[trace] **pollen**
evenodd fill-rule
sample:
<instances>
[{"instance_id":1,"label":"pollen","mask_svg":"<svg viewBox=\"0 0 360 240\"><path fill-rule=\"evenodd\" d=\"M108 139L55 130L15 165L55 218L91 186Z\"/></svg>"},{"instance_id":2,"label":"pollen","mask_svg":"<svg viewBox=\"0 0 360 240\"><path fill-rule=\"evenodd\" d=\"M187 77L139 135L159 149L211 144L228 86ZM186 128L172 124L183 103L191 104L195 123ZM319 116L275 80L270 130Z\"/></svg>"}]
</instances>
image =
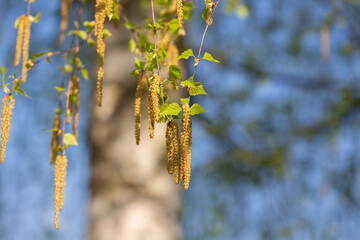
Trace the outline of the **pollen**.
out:
<instances>
[{"instance_id":1,"label":"pollen","mask_svg":"<svg viewBox=\"0 0 360 240\"><path fill-rule=\"evenodd\" d=\"M138 80L138 81L135 94L135 134L136 144L139 145L140 143L140 136L141 118L141 102L143 87L146 82L146 76L144 73Z\"/></svg>"},{"instance_id":2,"label":"pollen","mask_svg":"<svg viewBox=\"0 0 360 240\"><path fill-rule=\"evenodd\" d=\"M56 111L53 123L53 129L50 148L50 164L56 163L55 162L57 153L57 149L59 142L59 131L61 123L60 116L61 114L57 112Z\"/></svg>"},{"instance_id":3,"label":"pollen","mask_svg":"<svg viewBox=\"0 0 360 240\"><path fill-rule=\"evenodd\" d=\"M60 46L62 45L64 38L64 36L68 26L69 15L69 11L73 0L64 0L62 4L61 13L62 21L61 19L60 28L60 32L58 38L57 45Z\"/></svg>"},{"instance_id":4,"label":"pollen","mask_svg":"<svg viewBox=\"0 0 360 240\"><path fill-rule=\"evenodd\" d=\"M55 174L54 185L54 221L56 229L59 229L59 212L62 210L64 202L65 185L66 177L66 173L67 163L68 161L66 156L64 155L58 155L56 158L54 170Z\"/></svg>"},{"instance_id":5,"label":"pollen","mask_svg":"<svg viewBox=\"0 0 360 240\"><path fill-rule=\"evenodd\" d=\"M188 190L190 182L191 166L191 156L192 134L192 124L190 116L190 108L188 104L184 104L182 107L183 112L183 116L181 124L181 178L184 182L184 190Z\"/></svg>"},{"instance_id":6,"label":"pollen","mask_svg":"<svg viewBox=\"0 0 360 240\"><path fill-rule=\"evenodd\" d=\"M98 63L98 67L97 88L97 102L98 106L102 106L102 90L104 71L104 64L105 44L103 34L105 20L106 14L106 0L96 0L95 19L95 35L97 39L97 45Z\"/></svg>"},{"instance_id":7,"label":"pollen","mask_svg":"<svg viewBox=\"0 0 360 240\"><path fill-rule=\"evenodd\" d=\"M14 66L15 66L19 65L21 56L21 52L23 39L24 25L24 15L23 15L19 17L18 22L18 27L17 38L16 42L15 55Z\"/></svg>"},{"instance_id":8,"label":"pollen","mask_svg":"<svg viewBox=\"0 0 360 240\"><path fill-rule=\"evenodd\" d=\"M177 0L177 16L179 29L183 29L183 1L181 0Z\"/></svg>"},{"instance_id":9,"label":"pollen","mask_svg":"<svg viewBox=\"0 0 360 240\"><path fill-rule=\"evenodd\" d=\"M31 22L29 16L25 16L23 22L24 20L23 26L24 24L24 31L23 44L22 55L23 53L22 72L22 82L26 82L28 69L26 66L27 63L29 58L29 46L30 36Z\"/></svg>"},{"instance_id":10,"label":"pollen","mask_svg":"<svg viewBox=\"0 0 360 240\"><path fill-rule=\"evenodd\" d=\"M150 138L153 138L154 136L155 121L159 122L159 112L160 114L159 103L158 90L161 79L159 75L154 75L154 76L149 89L148 99L148 103L149 123L149 132Z\"/></svg>"},{"instance_id":11,"label":"pollen","mask_svg":"<svg viewBox=\"0 0 360 240\"><path fill-rule=\"evenodd\" d=\"M178 172L179 168L178 163L179 165L180 153L180 142L178 125L177 123L173 121L169 121L167 124L166 137L167 158L167 165L168 173L171 174Z\"/></svg>"},{"instance_id":12,"label":"pollen","mask_svg":"<svg viewBox=\"0 0 360 240\"><path fill-rule=\"evenodd\" d=\"M2 105L1 126L1 147L0 156L1 164L3 164L5 159L6 147L6 145L8 141L10 131L12 116L12 111L14 107L15 103L15 98L11 95L5 95L2 101Z\"/></svg>"}]
</instances>

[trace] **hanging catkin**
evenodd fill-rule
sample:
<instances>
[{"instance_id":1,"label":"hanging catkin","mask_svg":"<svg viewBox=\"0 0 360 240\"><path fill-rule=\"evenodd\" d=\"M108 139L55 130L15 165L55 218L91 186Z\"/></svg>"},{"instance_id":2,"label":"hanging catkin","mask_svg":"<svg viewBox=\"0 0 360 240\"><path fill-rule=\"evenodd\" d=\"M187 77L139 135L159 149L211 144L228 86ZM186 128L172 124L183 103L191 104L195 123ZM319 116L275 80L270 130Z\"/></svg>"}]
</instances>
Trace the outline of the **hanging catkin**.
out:
<instances>
[{"instance_id":1,"label":"hanging catkin","mask_svg":"<svg viewBox=\"0 0 360 240\"><path fill-rule=\"evenodd\" d=\"M112 12L113 6L113 1L115 0L106 0L106 15L110 18Z\"/></svg>"},{"instance_id":2,"label":"hanging catkin","mask_svg":"<svg viewBox=\"0 0 360 240\"><path fill-rule=\"evenodd\" d=\"M183 29L183 1L181 0L177 0L177 16L179 29Z\"/></svg>"},{"instance_id":3,"label":"hanging catkin","mask_svg":"<svg viewBox=\"0 0 360 240\"><path fill-rule=\"evenodd\" d=\"M64 0L62 4L61 13L62 21L61 19L60 28L60 32L58 38L57 45L60 46L62 45L64 38L66 30L67 30L69 17L69 11L73 0Z\"/></svg>"},{"instance_id":4,"label":"hanging catkin","mask_svg":"<svg viewBox=\"0 0 360 240\"><path fill-rule=\"evenodd\" d=\"M168 172L169 174L173 174L175 170L175 178L178 177L176 172L178 172L179 168L178 163L179 165L180 153L180 140L179 135L178 124L177 123L173 121L169 121L167 124L166 134L166 138L167 158L167 166Z\"/></svg>"},{"instance_id":5,"label":"hanging catkin","mask_svg":"<svg viewBox=\"0 0 360 240\"><path fill-rule=\"evenodd\" d=\"M154 138L154 133L155 121L159 122L159 112L160 114L159 104L158 89L161 79L159 75L155 74L152 81L149 90L148 99L148 103L149 123L149 134L150 138Z\"/></svg>"},{"instance_id":6,"label":"hanging catkin","mask_svg":"<svg viewBox=\"0 0 360 240\"><path fill-rule=\"evenodd\" d=\"M23 22L24 20L24 31L23 44L22 55L23 53L22 72L22 82L25 82L27 78L27 75L28 69L26 66L29 56L29 46L30 36L31 22L29 16L25 16Z\"/></svg>"},{"instance_id":7,"label":"hanging catkin","mask_svg":"<svg viewBox=\"0 0 360 240\"><path fill-rule=\"evenodd\" d=\"M61 115L60 112L56 112L55 115L53 123L53 129L51 141L50 154L50 164L52 164L55 162L57 154L57 148L59 144L59 131L61 123L60 116Z\"/></svg>"},{"instance_id":8,"label":"hanging catkin","mask_svg":"<svg viewBox=\"0 0 360 240\"><path fill-rule=\"evenodd\" d=\"M140 136L141 118L141 99L142 95L143 87L146 82L146 74L143 74L138 80L135 96L135 134L136 144L139 145L140 141Z\"/></svg>"},{"instance_id":9,"label":"hanging catkin","mask_svg":"<svg viewBox=\"0 0 360 240\"><path fill-rule=\"evenodd\" d=\"M98 106L102 106L102 88L104 72L104 64L105 44L103 34L105 20L106 14L106 0L96 0L95 19L95 35L97 39L97 43L98 63L98 68L97 89L97 102Z\"/></svg>"},{"instance_id":10,"label":"hanging catkin","mask_svg":"<svg viewBox=\"0 0 360 240\"><path fill-rule=\"evenodd\" d=\"M5 159L6 147L6 145L8 141L10 131L12 116L12 111L14 107L15 101L14 97L11 95L5 95L2 101L2 105L1 124L1 149L0 154L1 164L3 164Z\"/></svg>"},{"instance_id":11,"label":"hanging catkin","mask_svg":"<svg viewBox=\"0 0 360 240\"><path fill-rule=\"evenodd\" d=\"M24 15L23 15L18 18L18 28L16 44L15 53L14 66L15 66L19 65L21 56L22 44L23 40L24 24Z\"/></svg>"},{"instance_id":12,"label":"hanging catkin","mask_svg":"<svg viewBox=\"0 0 360 240\"><path fill-rule=\"evenodd\" d=\"M56 229L59 229L59 212L62 210L64 201L65 185L66 178L67 158L65 155L58 155L56 158L54 170L55 174L54 185L54 222Z\"/></svg>"},{"instance_id":13,"label":"hanging catkin","mask_svg":"<svg viewBox=\"0 0 360 240\"><path fill-rule=\"evenodd\" d=\"M190 116L190 108L188 104L184 104L182 107L183 112L183 116L181 126L181 178L184 182L184 189L188 191L190 181L191 167L191 156L192 134L192 124Z\"/></svg>"}]
</instances>

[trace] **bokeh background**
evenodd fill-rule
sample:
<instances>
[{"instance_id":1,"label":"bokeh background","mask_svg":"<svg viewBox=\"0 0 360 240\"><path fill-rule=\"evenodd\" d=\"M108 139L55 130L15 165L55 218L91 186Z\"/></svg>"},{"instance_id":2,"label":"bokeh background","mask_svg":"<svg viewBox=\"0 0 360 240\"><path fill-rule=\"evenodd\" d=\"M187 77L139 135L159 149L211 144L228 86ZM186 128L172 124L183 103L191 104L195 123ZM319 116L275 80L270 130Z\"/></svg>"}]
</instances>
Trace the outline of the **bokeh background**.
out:
<instances>
[{"instance_id":1,"label":"bokeh background","mask_svg":"<svg viewBox=\"0 0 360 240\"><path fill-rule=\"evenodd\" d=\"M142 141L140 146L135 145L133 130L133 102L136 79L128 75L133 69L133 56L128 49L129 33L124 29L107 40L104 98L104 108L95 108L92 100L96 62L93 48L81 51L93 79L81 82L80 146L68 149L69 161L64 210L60 213L60 231L53 228L53 168L48 164L51 133L43 131L52 127L53 110L57 105L57 94L53 87L61 82L57 68L64 63L62 57L54 57L51 64L41 63L30 74L24 89L32 99L17 96L5 165L0 166L0 240L91 239L136 239L165 240L178 239L199 240L326 239L343 240L358 239L360 216L359 174L360 120L359 105L360 47L360 3L356 0L221 0L205 41L204 50L210 53L222 63L200 63L197 73L197 80L202 82L209 96L195 98L209 112L193 118L193 144L192 175L190 189L184 192L180 186L175 186L165 168L163 128L159 127L155 140L148 140L146 134L147 122L144 114ZM42 11L41 21L32 28L31 53L54 49L60 20L60 1L37 0L32 6L32 14ZM13 60L16 31L13 27L15 19L26 11L26 4L23 0L0 1L0 65L7 66L10 73ZM181 45L183 49L192 48L197 53L205 23L201 16L205 1L193 1L196 7L185 38ZM143 11L139 7L139 1L124 1L124 11L131 20L140 25L148 13L146 1L142 1ZM91 20L93 8L85 8L83 20ZM188 62L183 71L184 76L193 69L193 62ZM72 10L75 14L79 5L75 2Z\"/></svg>"}]
</instances>

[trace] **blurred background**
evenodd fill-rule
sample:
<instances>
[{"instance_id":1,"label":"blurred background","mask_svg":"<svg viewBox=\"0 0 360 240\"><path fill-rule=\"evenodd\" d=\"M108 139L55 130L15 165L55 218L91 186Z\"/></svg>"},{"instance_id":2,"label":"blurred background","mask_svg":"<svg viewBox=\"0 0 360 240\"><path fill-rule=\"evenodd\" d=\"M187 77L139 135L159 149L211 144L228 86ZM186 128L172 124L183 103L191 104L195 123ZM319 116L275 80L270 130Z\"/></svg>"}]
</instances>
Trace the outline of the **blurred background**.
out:
<instances>
[{"instance_id":1,"label":"blurred background","mask_svg":"<svg viewBox=\"0 0 360 240\"><path fill-rule=\"evenodd\" d=\"M63 64L62 56L54 57L51 64L41 63L30 74L24 89L32 99L17 96L5 164L0 166L0 240L90 239L163 240L181 239L196 240L210 239L223 240L302 239L341 240L358 239L360 218L359 139L360 114L359 110L360 42L360 2L356 0L221 0L205 40L204 51L210 52L221 64L201 62L196 77L204 86L209 96L195 98L208 112L193 118L193 143L192 176L189 190L185 192L181 186L176 186L166 171L164 129L158 125L154 140L147 140L147 114L143 114L141 142L140 146L135 146L133 108L136 79L128 75L133 69L133 56L127 48L131 34L124 28L107 40L105 67L104 102L102 108L96 108L93 99L94 77L96 73L96 57L93 49L84 49L80 53L93 77L88 81L81 80L79 147L68 148L69 161L64 208L60 214L60 230L56 231L53 225L53 168L48 163L51 133L43 131L52 127L53 110L57 105L57 93L52 86L60 83L57 67ZM61 1L38 0L32 7L32 15L42 11L40 22L31 28L30 54L56 48L55 44L59 28ZM16 31L13 27L16 18L26 11L26 4L23 0L0 1L0 64L12 69ZM197 52L205 25L201 15L205 1L193 1L195 7L192 20L187 25L187 35L181 44L184 49L191 48ZM139 10L140 1L123 1L125 15L140 26L150 9ZM83 20L92 20L93 8L85 8ZM183 72L192 72L194 63L189 61ZM79 4L75 1L72 12L76 14Z\"/></svg>"}]
</instances>

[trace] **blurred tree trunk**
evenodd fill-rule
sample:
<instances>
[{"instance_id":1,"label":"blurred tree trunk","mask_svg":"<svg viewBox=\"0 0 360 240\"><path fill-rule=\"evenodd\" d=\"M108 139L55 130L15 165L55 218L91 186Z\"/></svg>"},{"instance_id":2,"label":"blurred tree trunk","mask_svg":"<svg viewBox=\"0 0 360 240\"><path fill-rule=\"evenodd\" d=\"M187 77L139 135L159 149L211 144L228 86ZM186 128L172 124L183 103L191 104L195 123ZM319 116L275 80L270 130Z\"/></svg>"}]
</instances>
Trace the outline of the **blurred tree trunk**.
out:
<instances>
[{"instance_id":1,"label":"blurred tree trunk","mask_svg":"<svg viewBox=\"0 0 360 240\"><path fill-rule=\"evenodd\" d=\"M179 188L174 183L171 176L167 174L165 163L165 129L158 125L156 126L155 139L149 140L148 133L146 91L144 91L142 101L143 112L141 142L139 146L135 145L134 128L134 97L137 80L129 74L134 68L134 55L129 52L128 44L131 34L121 27L119 32L107 39L103 99L103 107L99 108L94 105L93 117L91 129L91 138L93 150L93 154L91 163L92 167L90 214L89 239L94 240L143 240L150 239L165 240L180 239L181 229L179 220L180 202ZM131 21L141 23L142 16L139 12L139 1L126 1L124 11Z\"/></svg>"}]
</instances>

